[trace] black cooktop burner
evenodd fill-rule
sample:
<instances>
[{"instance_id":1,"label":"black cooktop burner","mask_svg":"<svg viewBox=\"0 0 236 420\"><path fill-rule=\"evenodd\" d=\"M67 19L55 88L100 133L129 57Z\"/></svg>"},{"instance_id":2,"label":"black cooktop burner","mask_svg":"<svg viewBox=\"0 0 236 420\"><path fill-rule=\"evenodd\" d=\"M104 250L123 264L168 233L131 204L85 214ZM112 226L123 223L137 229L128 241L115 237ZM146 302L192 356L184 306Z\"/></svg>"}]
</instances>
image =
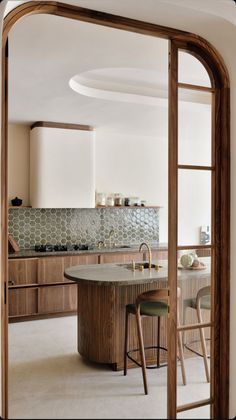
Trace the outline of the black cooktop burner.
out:
<instances>
[{"instance_id":1,"label":"black cooktop burner","mask_svg":"<svg viewBox=\"0 0 236 420\"><path fill-rule=\"evenodd\" d=\"M84 244L75 244L67 246L68 245L63 245L59 244L55 245L50 244L42 245L43 244L37 245L36 243L35 247L35 251L40 252L57 252L59 251L64 252L70 250L87 250L89 249L88 245Z\"/></svg>"}]
</instances>

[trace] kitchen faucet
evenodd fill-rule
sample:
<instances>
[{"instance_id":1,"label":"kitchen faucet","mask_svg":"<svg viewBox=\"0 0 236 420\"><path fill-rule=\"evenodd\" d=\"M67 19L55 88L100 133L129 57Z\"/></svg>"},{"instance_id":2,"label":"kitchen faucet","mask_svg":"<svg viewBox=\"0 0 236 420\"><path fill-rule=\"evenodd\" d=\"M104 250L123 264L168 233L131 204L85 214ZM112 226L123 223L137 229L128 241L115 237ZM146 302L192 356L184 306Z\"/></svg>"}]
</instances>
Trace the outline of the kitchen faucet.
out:
<instances>
[{"instance_id":1,"label":"kitchen faucet","mask_svg":"<svg viewBox=\"0 0 236 420\"><path fill-rule=\"evenodd\" d=\"M114 229L111 229L108 236L109 243L110 249L112 247L112 243L111 242L112 238L114 235L115 234Z\"/></svg>"},{"instance_id":2,"label":"kitchen faucet","mask_svg":"<svg viewBox=\"0 0 236 420\"><path fill-rule=\"evenodd\" d=\"M152 258L151 249L148 243L144 242L142 242L139 248L139 253L144 245L145 246L146 246L148 250L149 256L149 269L151 269L152 263Z\"/></svg>"}]
</instances>

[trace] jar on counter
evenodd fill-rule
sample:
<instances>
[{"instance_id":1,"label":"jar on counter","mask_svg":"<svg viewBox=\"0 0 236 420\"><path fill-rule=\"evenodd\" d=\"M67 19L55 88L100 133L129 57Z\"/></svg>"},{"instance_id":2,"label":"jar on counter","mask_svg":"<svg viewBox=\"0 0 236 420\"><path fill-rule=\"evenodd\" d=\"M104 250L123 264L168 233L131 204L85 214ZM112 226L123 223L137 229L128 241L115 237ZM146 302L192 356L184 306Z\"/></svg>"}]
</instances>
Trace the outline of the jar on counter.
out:
<instances>
[{"instance_id":1,"label":"jar on counter","mask_svg":"<svg viewBox=\"0 0 236 420\"><path fill-rule=\"evenodd\" d=\"M124 206L130 206L131 201L130 198L131 197L125 197L124 200Z\"/></svg>"},{"instance_id":2,"label":"jar on counter","mask_svg":"<svg viewBox=\"0 0 236 420\"><path fill-rule=\"evenodd\" d=\"M114 206L114 198L113 194L109 194L107 197L106 201L106 205L109 206Z\"/></svg>"},{"instance_id":3,"label":"jar on counter","mask_svg":"<svg viewBox=\"0 0 236 420\"><path fill-rule=\"evenodd\" d=\"M96 194L96 205L99 206L105 206L106 204L106 194L101 192L97 193Z\"/></svg>"},{"instance_id":4,"label":"jar on counter","mask_svg":"<svg viewBox=\"0 0 236 420\"><path fill-rule=\"evenodd\" d=\"M123 204L123 196L119 193L115 193L114 196L114 205L117 206L122 206Z\"/></svg>"}]
</instances>

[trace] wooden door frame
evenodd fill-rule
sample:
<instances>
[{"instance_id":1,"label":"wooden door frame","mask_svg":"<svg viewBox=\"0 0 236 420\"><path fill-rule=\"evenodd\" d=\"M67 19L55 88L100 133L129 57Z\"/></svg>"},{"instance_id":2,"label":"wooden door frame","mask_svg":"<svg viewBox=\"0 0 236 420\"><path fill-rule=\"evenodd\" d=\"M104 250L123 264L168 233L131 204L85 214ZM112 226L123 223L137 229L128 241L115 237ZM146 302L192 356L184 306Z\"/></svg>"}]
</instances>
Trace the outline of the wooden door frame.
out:
<instances>
[{"instance_id":1,"label":"wooden door frame","mask_svg":"<svg viewBox=\"0 0 236 420\"><path fill-rule=\"evenodd\" d=\"M213 404L212 414L214 418L228 418L229 412L229 303L230 277L229 267L230 241L230 166L230 103L229 78L227 70L223 61L219 54L209 42L199 36L188 32L97 11L52 1L38 1L22 4L9 13L4 20L4 25L2 43L2 114L1 137L1 248L1 314L2 386L3 418L8 418L8 306L7 285L8 243L7 239L8 227L7 165L8 89L8 49L7 45L8 33L15 23L23 17L33 14L49 14L54 15L151 36L169 39L172 53L172 68L169 81L169 145L172 149L171 158L169 162L171 177L169 175L169 194L173 212L169 212L169 232L171 232L171 241L169 241L169 265L170 299L169 334L168 345L172 350L168 368L168 383L169 389L176 390L176 312L175 307L176 303L177 215L177 128L176 87L175 81L177 66L177 58L173 53L175 48L181 48L197 56L208 70L213 86L217 88L215 131L216 188L214 205L216 232L214 237L216 254L214 267L215 283L214 297L216 304L214 308L215 321L219 327L214 338L215 353L216 357L214 361L214 384L215 398ZM170 397L169 391L168 406L168 418L176 419L176 400Z\"/></svg>"}]
</instances>

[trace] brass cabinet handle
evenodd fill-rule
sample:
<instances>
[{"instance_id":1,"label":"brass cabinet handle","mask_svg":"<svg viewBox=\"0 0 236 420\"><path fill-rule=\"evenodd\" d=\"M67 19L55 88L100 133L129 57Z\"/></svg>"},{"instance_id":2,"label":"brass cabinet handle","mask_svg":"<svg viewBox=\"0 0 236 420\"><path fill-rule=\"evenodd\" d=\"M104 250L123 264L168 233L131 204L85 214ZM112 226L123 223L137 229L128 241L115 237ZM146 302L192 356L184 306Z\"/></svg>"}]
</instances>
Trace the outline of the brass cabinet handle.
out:
<instances>
[{"instance_id":1,"label":"brass cabinet handle","mask_svg":"<svg viewBox=\"0 0 236 420\"><path fill-rule=\"evenodd\" d=\"M15 284L16 283L12 280L9 280L8 282L8 286L11 286Z\"/></svg>"}]
</instances>

